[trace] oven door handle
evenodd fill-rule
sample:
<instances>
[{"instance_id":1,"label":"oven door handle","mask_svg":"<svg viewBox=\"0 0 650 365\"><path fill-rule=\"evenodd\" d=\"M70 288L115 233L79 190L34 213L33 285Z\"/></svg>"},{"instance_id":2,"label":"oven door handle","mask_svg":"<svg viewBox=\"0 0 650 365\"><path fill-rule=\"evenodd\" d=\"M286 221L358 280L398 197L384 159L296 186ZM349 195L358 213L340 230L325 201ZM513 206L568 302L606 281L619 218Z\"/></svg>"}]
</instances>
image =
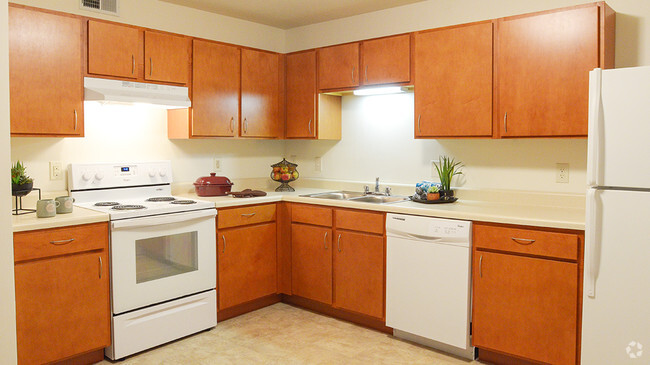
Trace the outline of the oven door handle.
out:
<instances>
[{"instance_id":1,"label":"oven door handle","mask_svg":"<svg viewBox=\"0 0 650 365\"><path fill-rule=\"evenodd\" d=\"M113 230L125 229L129 228L147 227L177 223L198 219L212 217L216 217L217 213L216 209L208 209L202 210L179 213L167 214L155 216L120 220L111 222Z\"/></svg>"}]
</instances>

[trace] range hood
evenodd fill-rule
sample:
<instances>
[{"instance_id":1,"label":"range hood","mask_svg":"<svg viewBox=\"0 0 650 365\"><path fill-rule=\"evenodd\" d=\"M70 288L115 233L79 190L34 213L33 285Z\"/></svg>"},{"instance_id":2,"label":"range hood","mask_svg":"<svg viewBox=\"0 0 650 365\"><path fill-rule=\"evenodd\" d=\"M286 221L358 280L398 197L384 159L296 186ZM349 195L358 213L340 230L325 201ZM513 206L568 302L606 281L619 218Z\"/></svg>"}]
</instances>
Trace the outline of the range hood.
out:
<instances>
[{"instance_id":1,"label":"range hood","mask_svg":"<svg viewBox=\"0 0 650 365\"><path fill-rule=\"evenodd\" d=\"M107 79L84 77L85 101L102 101L124 103L137 103L152 104L170 109L187 108L191 106L191 102L189 98L189 91L187 87L174 86L155 84Z\"/></svg>"}]
</instances>

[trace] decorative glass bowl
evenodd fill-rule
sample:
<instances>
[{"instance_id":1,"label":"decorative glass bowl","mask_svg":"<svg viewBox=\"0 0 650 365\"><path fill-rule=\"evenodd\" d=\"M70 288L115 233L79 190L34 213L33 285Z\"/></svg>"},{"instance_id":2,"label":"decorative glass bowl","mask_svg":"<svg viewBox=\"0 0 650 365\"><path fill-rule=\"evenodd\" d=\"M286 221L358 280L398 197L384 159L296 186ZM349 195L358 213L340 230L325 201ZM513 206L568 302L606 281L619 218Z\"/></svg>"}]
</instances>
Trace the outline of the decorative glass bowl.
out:
<instances>
[{"instance_id":1,"label":"decorative glass bowl","mask_svg":"<svg viewBox=\"0 0 650 365\"><path fill-rule=\"evenodd\" d=\"M296 190L287 184L290 182L297 180L299 176L297 169L296 169L298 165L290 162L283 158L283 160L275 164L271 165L272 169L270 176L272 180L282 184L275 189L276 192L292 192Z\"/></svg>"}]
</instances>

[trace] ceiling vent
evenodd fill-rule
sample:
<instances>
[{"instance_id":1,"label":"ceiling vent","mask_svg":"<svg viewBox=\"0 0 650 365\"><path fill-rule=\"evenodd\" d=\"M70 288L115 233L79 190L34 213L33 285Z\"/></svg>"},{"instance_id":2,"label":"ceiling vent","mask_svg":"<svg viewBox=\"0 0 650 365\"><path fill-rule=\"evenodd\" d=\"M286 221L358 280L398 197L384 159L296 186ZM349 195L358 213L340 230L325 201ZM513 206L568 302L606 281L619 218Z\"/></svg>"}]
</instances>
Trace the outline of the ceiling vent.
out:
<instances>
[{"instance_id":1,"label":"ceiling vent","mask_svg":"<svg viewBox=\"0 0 650 365\"><path fill-rule=\"evenodd\" d=\"M80 8L86 10L108 14L118 16L119 14L118 0L80 0Z\"/></svg>"}]
</instances>

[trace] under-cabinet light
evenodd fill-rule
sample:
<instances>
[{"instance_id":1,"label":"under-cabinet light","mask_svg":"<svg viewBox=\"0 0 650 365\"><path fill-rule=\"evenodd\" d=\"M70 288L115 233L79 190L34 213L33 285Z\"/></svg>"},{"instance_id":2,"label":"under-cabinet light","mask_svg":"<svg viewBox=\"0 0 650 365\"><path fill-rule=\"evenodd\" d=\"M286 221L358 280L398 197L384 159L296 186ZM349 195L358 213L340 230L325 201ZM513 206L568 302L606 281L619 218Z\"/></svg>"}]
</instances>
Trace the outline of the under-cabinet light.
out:
<instances>
[{"instance_id":1,"label":"under-cabinet light","mask_svg":"<svg viewBox=\"0 0 650 365\"><path fill-rule=\"evenodd\" d=\"M406 91L406 88L398 86L392 86L390 87L384 87L366 88L354 90L353 94L357 96L364 96L373 95L388 94L401 93Z\"/></svg>"}]
</instances>

